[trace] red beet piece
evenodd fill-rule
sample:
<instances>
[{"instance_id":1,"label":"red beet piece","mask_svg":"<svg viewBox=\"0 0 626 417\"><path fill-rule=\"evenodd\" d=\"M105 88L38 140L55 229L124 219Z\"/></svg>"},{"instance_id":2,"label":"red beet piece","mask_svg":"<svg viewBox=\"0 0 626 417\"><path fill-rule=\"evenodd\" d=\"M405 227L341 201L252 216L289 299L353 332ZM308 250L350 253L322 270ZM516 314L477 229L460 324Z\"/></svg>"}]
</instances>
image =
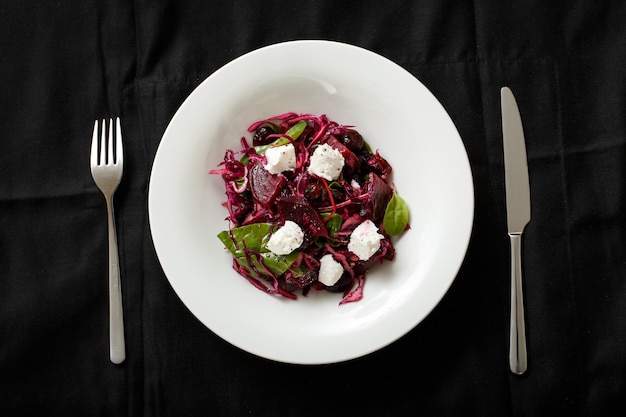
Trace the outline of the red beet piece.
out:
<instances>
[{"instance_id":1,"label":"red beet piece","mask_svg":"<svg viewBox=\"0 0 626 417\"><path fill-rule=\"evenodd\" d=\"M303 197L295 196L279 196L276 200L279 216L283 221L290 220L298 224L306 235L315 236L327 236L328 233L323 220L317 210Z\"/></svg>"},{"instance_id":2,"label":"red beet piece","mask_svg":"<svg viewBox=\"0 0 626 417\"><path fill-rule=\"evenodd\" d=\"M270 173L262 166L260 162L256 162L249 172L249 179L251 191L255 200L265 207L271 206L287 181L286 177L281 174L274 175Z\"/></svg>"},{"instance_id":3,"label":"red beet piece","mask_svg":"<svg viewBox=\"0 0 626 417\"><path fill-rule=\"evenodd\" d=\"M371 217L373 222L377 224L383 219L386 207L393 194L393 189L381 178L377 174L372 172L368 176L366 183L364 185L365 194L369 195L369 200L366 206L367 214Z\"/></svg>"},{"instance_id":4,"label":"red beet piece","mask_svg":"<svg viewBox=\"0 0 626 417\"><path fill-rule=\"evenodd\" d=\"M381 156L377 150L376 153L370 157L367 161L367 165L369 165L372 171L380 175L384 180L388 177L392 170L391 166L386 159Z\"/></svg>"}]
</instances>

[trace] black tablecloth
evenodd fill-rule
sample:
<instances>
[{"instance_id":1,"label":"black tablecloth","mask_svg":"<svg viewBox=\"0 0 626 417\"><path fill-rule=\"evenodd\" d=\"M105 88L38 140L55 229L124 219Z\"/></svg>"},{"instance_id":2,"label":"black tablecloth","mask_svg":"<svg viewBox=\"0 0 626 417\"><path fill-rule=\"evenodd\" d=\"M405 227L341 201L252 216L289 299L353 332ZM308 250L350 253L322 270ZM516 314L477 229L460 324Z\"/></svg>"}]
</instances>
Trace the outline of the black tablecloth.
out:
<instances>
[{"instance_id":1,"label":"black tablecloth","mask_svg":"<svg viewBox=\"0 0 626 417\"><path fill-rule=\"evenodd\" d=\"M67 1L1 1L0 8L0 416L410 416L487 416L622 415L626 413L626 271L625 265L626 3L618 1L315 1ZM365 47L400 64L425 84L449 112L467 149L475 186L475 221L467 255L455 281L437 308L413 330L381 351L344 363L316 366L287 365L259 358L229 345L201 324L180 301L161 269L153 247L147 213L147 196L152 162L164 130L180 104L200 82L230 60L262 46L293 39L331 39ZM509 243L507 238L499 92L505 84L514 90L524 119L532 196L532 219L524 234L524 263L529 369L522 377L511 374L508 365L509 299ZM88 161L93 119L120 114L124 123L125 171L116 199L127 350L126 362L114 366L108 359L107 235L104 199L91 178Z\"/></svg>"}]
</instances>

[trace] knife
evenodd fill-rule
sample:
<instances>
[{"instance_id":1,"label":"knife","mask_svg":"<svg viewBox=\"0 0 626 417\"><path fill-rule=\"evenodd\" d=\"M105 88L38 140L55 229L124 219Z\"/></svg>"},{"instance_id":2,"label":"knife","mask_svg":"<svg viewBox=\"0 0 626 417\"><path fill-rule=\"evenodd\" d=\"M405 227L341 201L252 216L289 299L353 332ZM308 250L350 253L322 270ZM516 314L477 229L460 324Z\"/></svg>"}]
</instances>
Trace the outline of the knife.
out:
<instances>
[{"instance_id":1,"label":"knife","mask_svg":"<svg viewBox=\"0 0 626 417\"><path fill-rule=\"evenodd\" d=\"M522 236L525 226L530 222L530 191L527 159L525 142L521 118L516 100L510 88L504 86L501 90L501 103L506 202L507 223L510 242L511 268L511 307L509 364L512 372L519 375L523 374L527 369L527 358L522 281L522 260L521 256Z\"/></svg>"}]
</instances>

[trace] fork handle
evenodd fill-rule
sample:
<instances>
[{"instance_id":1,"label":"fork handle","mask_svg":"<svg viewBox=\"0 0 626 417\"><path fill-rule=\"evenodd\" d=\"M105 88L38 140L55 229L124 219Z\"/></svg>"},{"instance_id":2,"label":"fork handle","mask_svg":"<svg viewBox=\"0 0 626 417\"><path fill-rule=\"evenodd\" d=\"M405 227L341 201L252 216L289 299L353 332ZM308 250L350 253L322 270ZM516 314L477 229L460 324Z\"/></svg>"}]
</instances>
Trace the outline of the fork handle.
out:
<instances>
[{"instance_id":1,"label":"fork handle","mask_svg":"<svg viewBox=\"0 0 626 417\"><path fill-rule=\"evenodd\" d=\"M121 363L126 359L123 316L122 298L120 280L119 257L113 205L112 197L106 199L107 207L108 226L109 272L109 322L110 344L110 360L117 365Z\"/></svg>"},{"instance_id":2,"label":"fork handle","mask_svg":"<svg viewBox=\"0 0 626 417\"><path fill-rule=\"evenodd\" d=\"M523 297L522 286L521 249L521 243L522 233L517 234L509 234L511 254L511 306L510 329L510 347L509 358L510 368L513 373L520 375L524 373L527 369L527 356Z\"/></svg>"}]
</instances>

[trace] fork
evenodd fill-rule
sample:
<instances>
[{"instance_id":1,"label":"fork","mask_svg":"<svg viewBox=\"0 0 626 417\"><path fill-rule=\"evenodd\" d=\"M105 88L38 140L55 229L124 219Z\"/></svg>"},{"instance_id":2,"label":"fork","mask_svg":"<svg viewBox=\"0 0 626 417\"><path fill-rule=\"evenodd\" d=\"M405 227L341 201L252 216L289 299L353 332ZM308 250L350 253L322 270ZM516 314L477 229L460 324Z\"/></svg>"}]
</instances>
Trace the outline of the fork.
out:
<instances>
[{"instance_id":1,"label":"fork","mask_svg":"<svg viewBox=\"0 0 626 417\"><path fill-rule=\"evenodd\" d=\"M110 348L110 360L117 365L125 360L125 347L122 300L120 281L119 259L113 202L113 196L121 180L123 169L123 155L122 136L120 118L117 116L115 123L115 135L113 127L113 119L109 119L108 138L105 120L102 121L101 134L100 140L98 135L99 121L95 121L94 126L90 157L90 163L92 176L96 184L105 197L107 209L108 227L109 275L109 326Z\"/></svg>"}]
</instances>

